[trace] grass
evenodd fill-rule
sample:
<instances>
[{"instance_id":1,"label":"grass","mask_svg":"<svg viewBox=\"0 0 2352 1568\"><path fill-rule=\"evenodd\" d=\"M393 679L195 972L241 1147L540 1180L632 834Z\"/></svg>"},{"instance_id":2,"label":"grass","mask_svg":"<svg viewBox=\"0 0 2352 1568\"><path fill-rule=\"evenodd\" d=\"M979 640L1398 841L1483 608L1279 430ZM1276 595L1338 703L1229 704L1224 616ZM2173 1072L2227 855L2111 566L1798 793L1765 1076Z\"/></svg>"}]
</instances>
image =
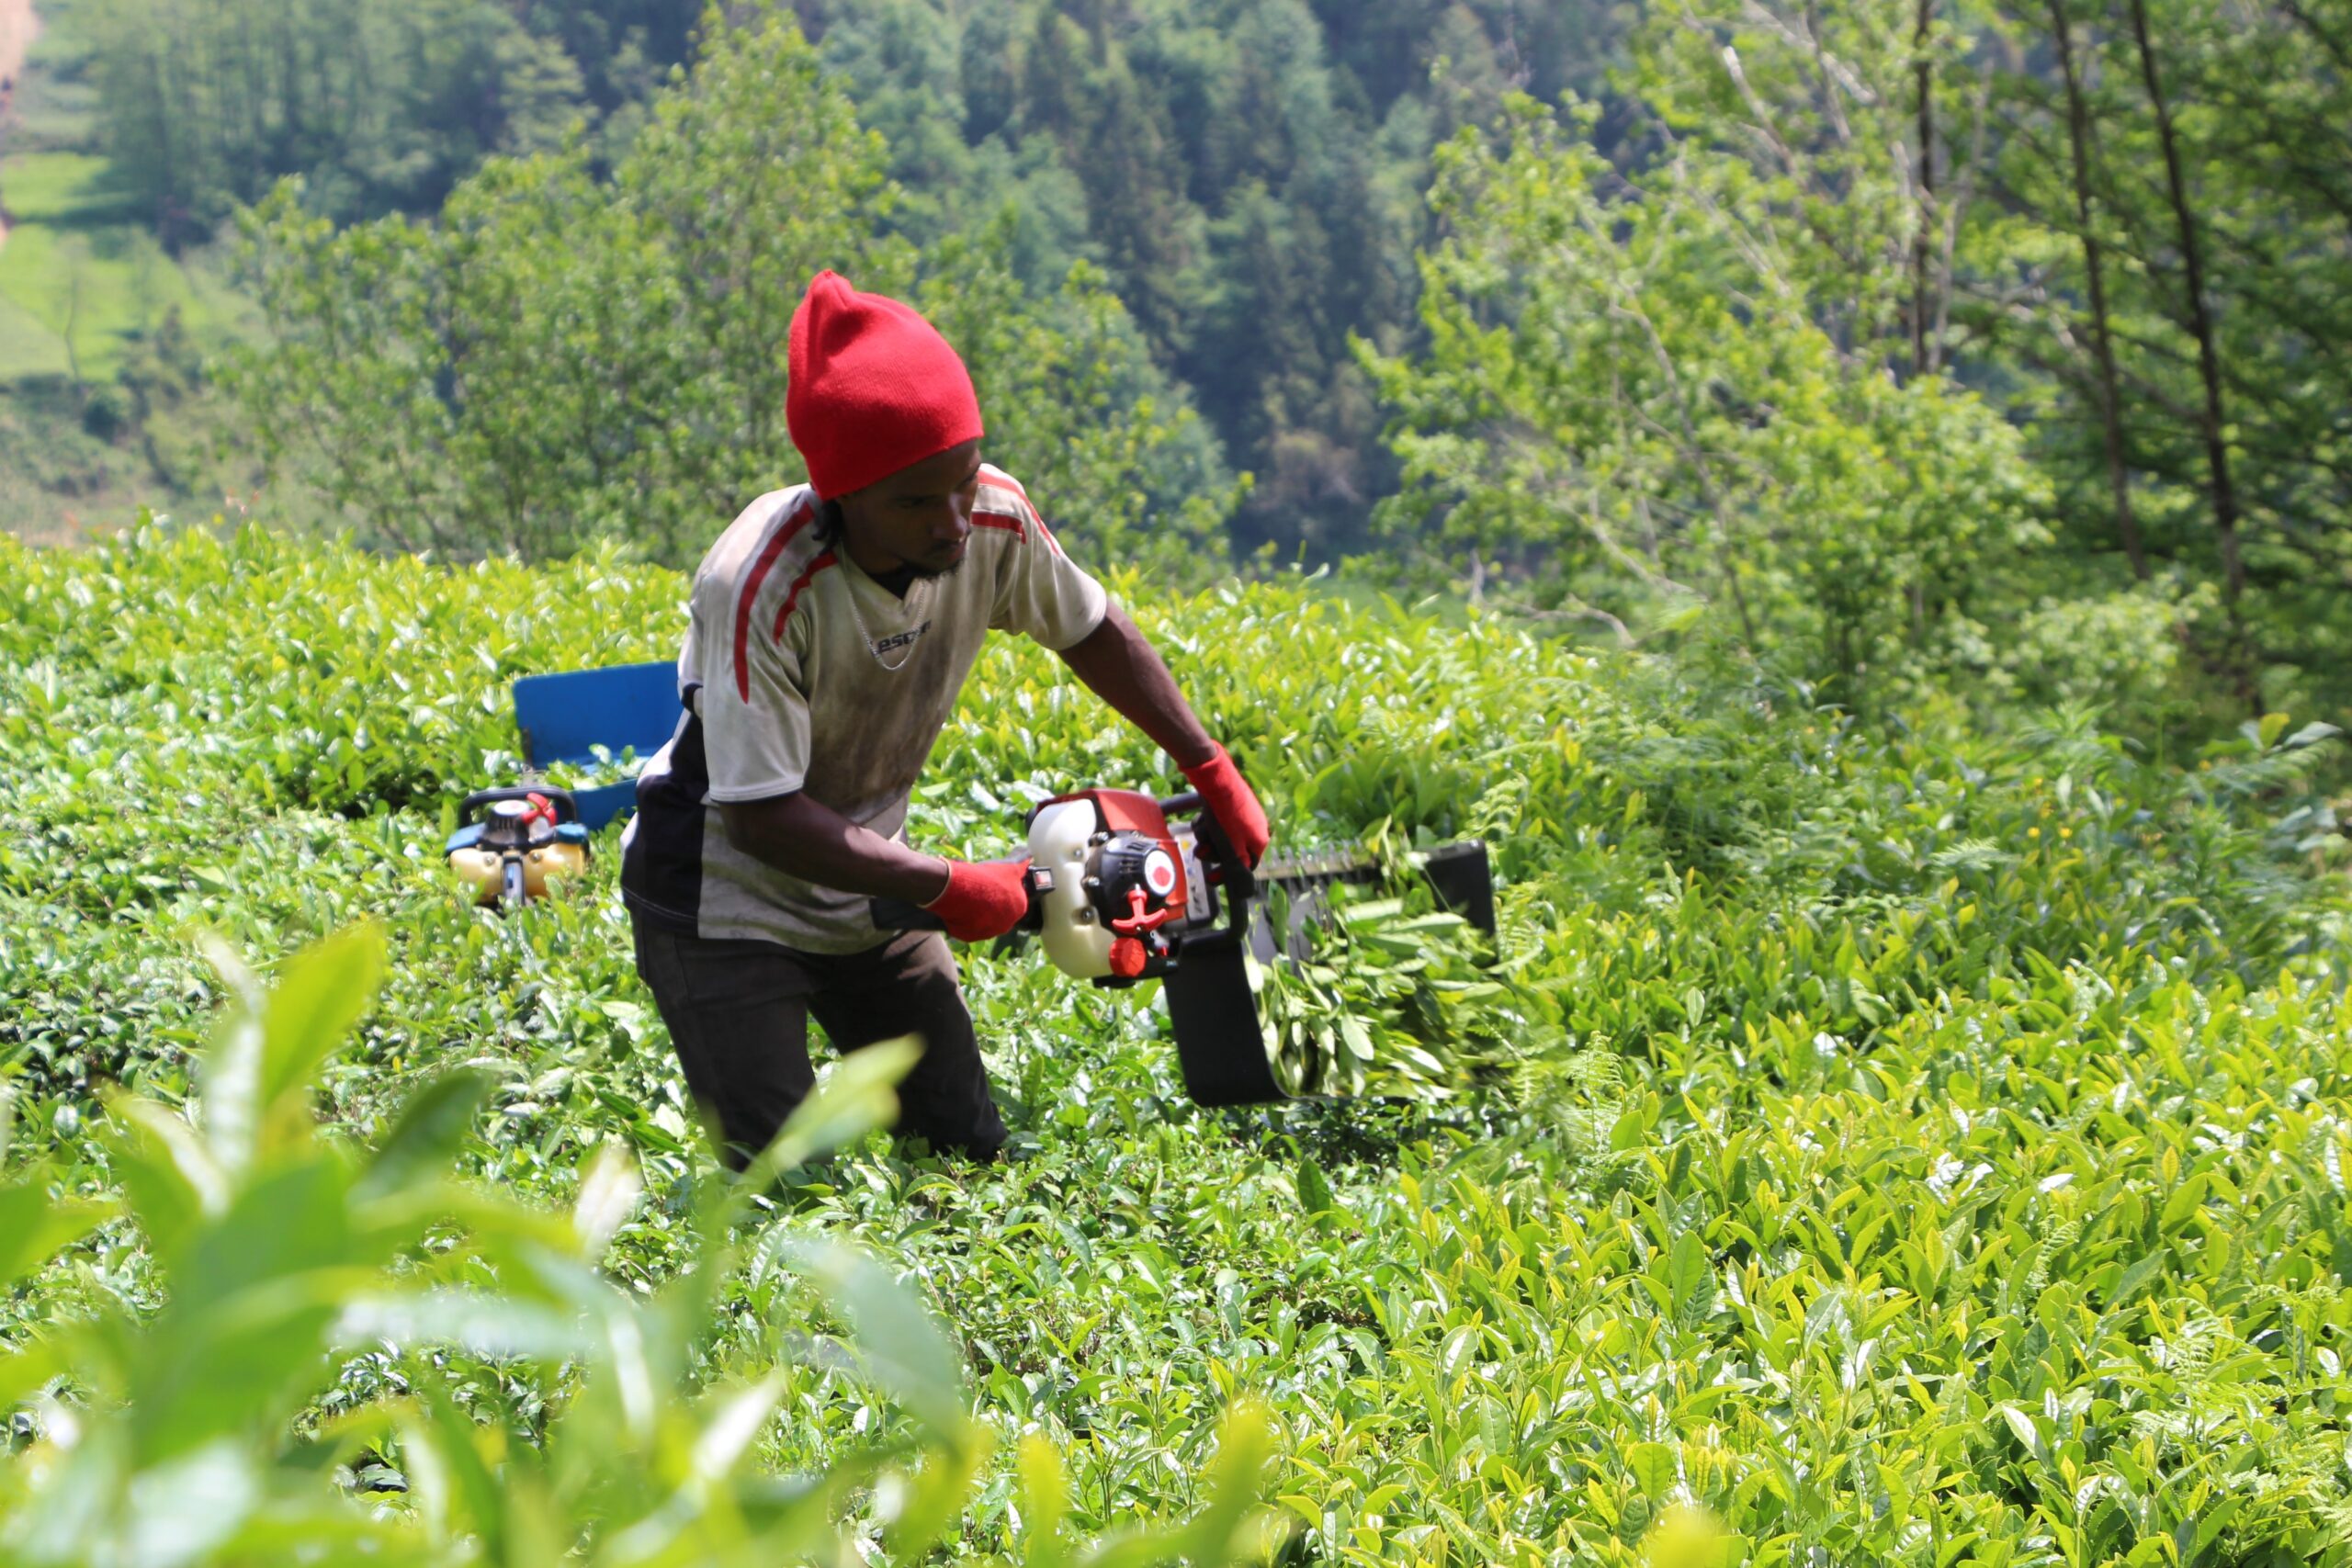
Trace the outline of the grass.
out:
<instances>
[{"instance_id":1,"label":"grass","mask_svg":"<svg viewBox=\"0 0 2352 1568\"><path fill-rule=\"evenodd\" d=\"M243 330L252 308L225 283L209 255L171 256L148 232L96 144L95 97L67 0L42 6L46 24L16 94L0 161L0 205L13 223L0 254L0 528L31 540L69 544L130 521L141 503L174 503L220 468L210 454L214 414L204 398L153 385L143 422L134 430L124 422L125 395L108 385L136 349L175 317L186 334L180 359L163 378L186 381L198 355ZM110 422L88 420L92 400L109 402Z\"/></svg>"},{"instance_id":2,"label":"grass","mask_svg":"<svg viewBox=\"0 0 2352 1568\"><path fill-rule=\"evenodd\" d=\"M85 382L109 379L137 337L153 333L173 311L198 341L217 340L235 328L245 307L201 266L175 258L142 227L108 220L119 204L104 187L102 163L81 154L56 152L11 159L0 166L0 197L13 212L42 214L12 227L0 257L0 380L76 372Z\"/></svg>"},{"instance_id":3,"label":"grass","mask_svg":"<svg viewBox=\"0 0 2352 1568\"><path fill-rule=\"evenodd\" d=\"M42 25L12 96L12 123L6 139L9 153L64 150L88 150L97 130L97 92L87 77L91 51L75 28L76 0L36 0Z\"/></svg>"},{"instance_id":4,"label":"grass","mask_svg":"<svg viewBox=\"0 0 2352 1568\"><path fill-rule=\"evenodd\" d=\"M79 418L71 384L62 376L49 379L18 381L0 400L0 527L24 539L71 544L84 536L78 523L101 519L112 497L120 497L139 465L131 454L93 437Z\"/></svg>"},{"instance_id":5,"label":"grass","mask_svg":"<svg viewBox=\"0 0 2352 1568\"><path fill-rule=\"evenodd\" d=\"M112 183L110 161L88 152L62 151L15 154L0 159L0 197L13 220L23 223L85 226L128 221L129 197Z\"/></svg>"},{"instance_id":6,"label":"grass","mask_svg":"<svg viewBox=\"0 0 2352 1568\"><path fill-rule=\"evenodd\" d=\"M250 311L205 258L173 257L151 234L107 159L97 151L94 91L85 80L86 49L74 37L71 6L50 6L16 96L13 119L0 150L0 209L10 216L10 231L0 250L0 385L28 377L73 376L94 385L113 378L131 344L176 311L186 330L208 346L238 331Z\"/></svg>"}]
</instances>

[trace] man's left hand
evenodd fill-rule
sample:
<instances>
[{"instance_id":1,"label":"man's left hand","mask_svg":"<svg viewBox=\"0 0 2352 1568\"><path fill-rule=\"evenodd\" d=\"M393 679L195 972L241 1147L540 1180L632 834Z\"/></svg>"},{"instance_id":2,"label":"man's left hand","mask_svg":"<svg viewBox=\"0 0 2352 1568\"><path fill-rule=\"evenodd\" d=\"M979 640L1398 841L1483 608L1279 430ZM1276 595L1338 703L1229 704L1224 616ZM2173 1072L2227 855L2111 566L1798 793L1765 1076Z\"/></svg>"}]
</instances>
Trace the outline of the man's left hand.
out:
<instances>
[{"instance_id":1,"label":"man's left hand","mask_svg":"<svg viewBox=\"0 0 2352 1568\"><path fill-rule=\"evenodd\" d=\"M1186 778L1200 794L1240 860L1254 870L1272 838L1265 812L1224 747L1211 741L1159 655L1124 611L1111 604L1095 629L1059 655L1083 682L1179 762ZM1183 766L1181 758L1198 755L1204 744L1211 753L1197 762Z\"/></svg>"},{"instance_id":2,"label":"man's left hand","mask_svg":"<svg viewBox=\"0 0 2352 1568\"><path fill-rule=\"evenodd\" d=\"M1268 820L1260 803L1223 745L1217 745L1209 759L1182 770L1184 775L1201 795L1245 866L1255 869L1272 840Z\"/></svg>"}]
</instances>

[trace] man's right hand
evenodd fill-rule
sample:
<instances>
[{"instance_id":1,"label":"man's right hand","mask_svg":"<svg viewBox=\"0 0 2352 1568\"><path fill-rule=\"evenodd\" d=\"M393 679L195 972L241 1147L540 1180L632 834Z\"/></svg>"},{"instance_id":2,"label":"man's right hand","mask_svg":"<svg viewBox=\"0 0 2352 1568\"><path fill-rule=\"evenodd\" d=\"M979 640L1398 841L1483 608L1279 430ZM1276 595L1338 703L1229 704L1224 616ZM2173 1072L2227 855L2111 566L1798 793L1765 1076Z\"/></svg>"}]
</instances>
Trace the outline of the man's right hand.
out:
<instances>
[{"instance_id":1,"label":"man's right hand","mask_svg":"<svg viewBox=\"0 0 2352 1568\"><path fill-rule=\"evenodd\" d=\"M943 918L948 936L970 943L1005 935L1014 930L1028 912L1029 896L1026 877L1031 863L1025 856L1014 861L978 863L948 860L946 889L922 907Z\"/></svg>"}]
</instances>

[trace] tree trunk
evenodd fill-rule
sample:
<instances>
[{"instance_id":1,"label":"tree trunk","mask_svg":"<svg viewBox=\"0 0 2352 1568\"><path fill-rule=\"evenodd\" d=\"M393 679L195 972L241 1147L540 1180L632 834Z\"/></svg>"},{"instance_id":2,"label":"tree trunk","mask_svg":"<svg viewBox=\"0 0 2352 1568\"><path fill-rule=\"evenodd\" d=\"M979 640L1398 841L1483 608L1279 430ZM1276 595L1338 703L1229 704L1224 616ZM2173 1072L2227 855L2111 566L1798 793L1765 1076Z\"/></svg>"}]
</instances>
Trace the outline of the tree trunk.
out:
<instances>
[{"instance_id":1,"label":"tree trunk","mask_svg":"<svg viewBox=\"0 0 2352 1568\"><path fill-rule=\"evenodd\" d=\"M155 132L153 153L158 195L156 226L165 248L176 255L180 242L175 217L180 205L179 173L175 157L174 116L168 92L162 50L151 45L146 57L150 105L154 117Z\"/></svg>"},{"instance_id":2,"label":"tree trunk","mask_svg":"<svg viewBox=\"0 0 2352 1568\"><path fill-rule=\"evenodd\" d=\"M1917 204L1913 255L1912 363L1915 375L1931 374L1936 367L1931 354L1929 288L1929 239L1934 202L1934 142L1933 64L1930 51L1934 0L1917 0L1915 35L1917 138Z\"/></svg>"},{"instance_id":3,"label":"tree trunk","mask_svg":"<svg viewBox=\"0 0 2352 1568\"><path fill-rule=\"evenodd\" d=\"M67 242L75 248L68 258L67 299L62 335L71 379L78 404L86 401L87 390L76 347L84 276L82 242L77 239Z\"/></svg>"},{"instance_id":4,"label":"tree trunk","mask_svg":"<svg viewBox=\"0 0 2352 1568\"><path fill-rule=\"evenodd\" d=\"M2259 717L2262 705L2244 619L2243 602L2245 575L2238 531L2239 514L2229 467L2219 365L2212 322L2207 305L2199 230L2189 205L2175 130L2162 89L2147 22L2146 0L2130 0L2134 38L2165 162L2170 200L2181 244L2191 332L2196 338L2204 392L2203 428L2215 517L2224 571L2224 598L2229 642L2223 663L2241 700Z\"/></svg>"},{"instance_id":5,"label":"tree trunk","mask_svg":"<svg viewBox=\"0 0 2352 1568\"><path fill-rule=\"evenodd\" d=\"M2088 118L2081 81L2076 70L2064 0L2050 0L2050 13L2066 93L2073 166L2076 223L2085 258L2099 381L2099 395L2105 455L2113 500L2115 526L2136 579L2147 582L2150 571L2132 506L2122 438L2118 378L2110 333L2101 251L2093 228Z\"/></svg>"}]
</instances>

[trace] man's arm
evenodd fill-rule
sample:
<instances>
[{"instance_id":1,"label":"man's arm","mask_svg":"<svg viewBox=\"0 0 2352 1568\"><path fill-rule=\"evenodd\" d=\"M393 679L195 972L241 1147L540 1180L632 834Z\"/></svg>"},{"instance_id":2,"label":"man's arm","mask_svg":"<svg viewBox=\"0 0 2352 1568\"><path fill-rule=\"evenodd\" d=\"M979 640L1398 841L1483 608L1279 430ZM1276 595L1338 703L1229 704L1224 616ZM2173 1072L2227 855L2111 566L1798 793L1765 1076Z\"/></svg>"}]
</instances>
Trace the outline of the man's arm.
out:
<instances>
[{"instance_id":1,"label":"man's arm","mask_svg":"<svg viewBox=\"0 0 2352 1568\"><path fill-rule=\"evenodd\" d=\"M1270 828L1261 806L1224 748L1210 738L1155 649L1121 609L1113 604L1095 630L1060 655L1080 680L1170 755L1208 807L1245 866L1257 866L1270 842Z\"/></svg>"},{"instance_id":2,"label":"man's arm","mask_svg":"<svg viewBox=\"0 0 2352 1568\"><path fill-rule=\"evenodd\" d=\"M1080 680L1170 755L1181 768L1194 768L1210 760L1217 748L1182 694L1159 655L1120 606L1113 603L1095 629L1059 655Z\"/></svg>"},{"instance_id":3,"label":"man's arm","mask_svg":"<svg viewBox=\"0 0 2352 1568\"><path fill-rule=\"evenodd\" d=\"M950 876L946 863L859 826L801 792L743 803L720 803L728 837L739 849L796 878L847 893L929 904L942 897Z\"/></svg>"}]
</instances>

